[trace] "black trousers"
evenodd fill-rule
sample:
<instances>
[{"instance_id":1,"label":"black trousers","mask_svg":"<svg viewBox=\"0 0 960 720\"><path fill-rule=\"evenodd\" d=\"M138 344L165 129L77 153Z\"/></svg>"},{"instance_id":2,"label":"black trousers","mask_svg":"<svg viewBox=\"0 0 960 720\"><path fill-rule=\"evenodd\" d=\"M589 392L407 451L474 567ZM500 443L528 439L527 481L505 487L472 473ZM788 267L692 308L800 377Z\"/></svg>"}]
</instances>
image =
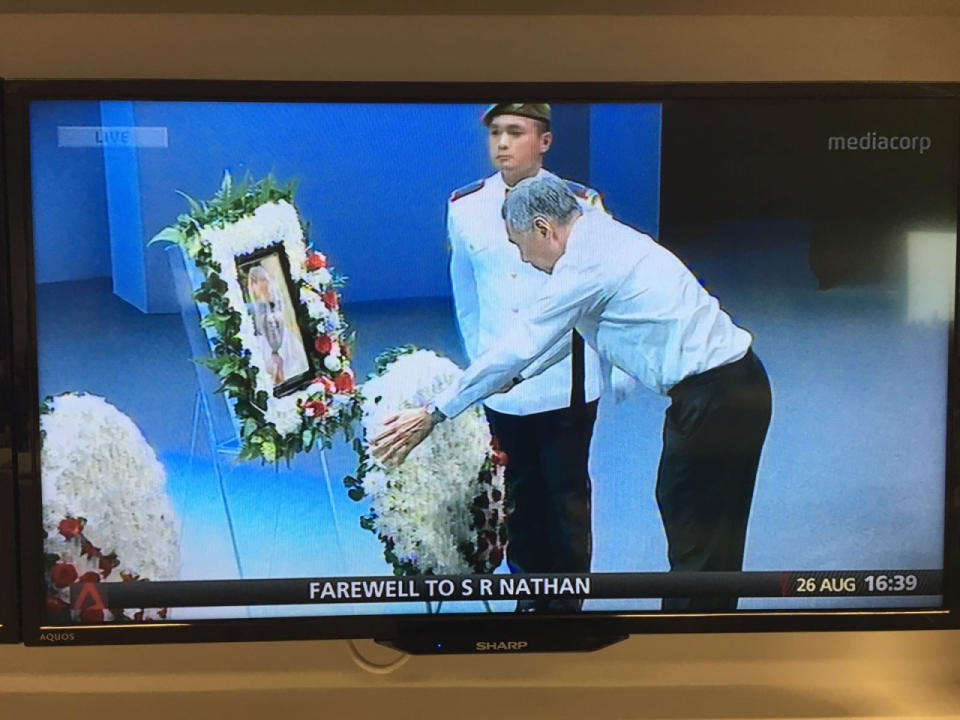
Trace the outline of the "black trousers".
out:
<instances>
[{"instance_id":1,"label":"black trousers","mask_svg":"<svg viewBox=\"0 0 960 720\"><path fill-rule=\"evenodd\" d=\"M509 458L505 475L508 537L507 559L511 572L548 573L589 572L592 547L591 522L591 484L588 472L588 454L597 412L597 400L580 406L521 416L501 413L485 408L492 431ZM517 609L563 611L579 609L580 601L568 599L552 600L539 599L531 603L521 603Z\"/></svg>"},{"instance_id":2,"label":"black trousers","mask_svg":"<svg viewBox=\"0 0 960 720\"><path fill-rule=\"evenodd\" d=\"M740 360L685 379L670 391L672 402L667 410L663 432L663 446L657 476L656 495L667 538L669 563L672 571L740 571L742 567L746 531L760 457L770 420L772 404L769 380L761 362L751 350ZM694 598L663 598L662 609L670 611L711 611L736 609L737 597L698 597Z\"/></svg>"}]
</instances>

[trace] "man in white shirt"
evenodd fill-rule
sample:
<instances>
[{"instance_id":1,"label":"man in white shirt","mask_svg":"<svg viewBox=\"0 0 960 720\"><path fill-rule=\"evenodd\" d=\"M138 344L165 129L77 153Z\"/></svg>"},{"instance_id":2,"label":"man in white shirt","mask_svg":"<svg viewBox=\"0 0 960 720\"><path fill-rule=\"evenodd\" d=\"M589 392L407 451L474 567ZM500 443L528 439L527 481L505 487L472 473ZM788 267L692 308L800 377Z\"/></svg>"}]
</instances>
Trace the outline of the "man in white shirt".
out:
<instances>
[{"instance_id":1,"label":"man in white shirt","mask_svg":"<svg viewBox=\"0 0 960 720\"><path fill-rule=\"evenodd\" d=\"M598 357L572 329L556 340L555 352L564 359L522 385L485 400L485 411L496 440L509 459L506 472L509 541L506 560L512 572L589 572L591 554L591 493L588 458L601 382ZM547 276L524 264L509 242L501 214L504 197L517 182L529 177L556 176L541 167L552 142L550 105L532 103L501 103L490 106L481 118L488 130L488 151L496 173L453 192L448 203L447 221L451 255L451 282L459 328L469 360L474 362L515 326L521 312L535 300ZM577 610L580 601L543 599L518 603L518 611ZM583 211L603 208L597 192L565 180Z\"/></svg>"},{"instance_id":2,"label":"man in white shirt","mask_svg":"<svg viewBox=\"0 0 960 720\"><path fill-rule=\"evenodd\" d=\"M738 326L675 256L646 236L602 213L583 213L563 183L551 178L535 178L519 183L502 206L508 232L523 260L548 276L539 297L503 339L471 364L458 383L448 388L429 407L411 410L389 419L374 443L374 455L388 463L399 463L443 418L456 416L473 403L517 382L521 385L557 361L554 343L574 326L592 347L644 385L673 399L666 413L656 493L666 534L672 571L741 570L748 518L760 455L771 415L771 389L762 365L751 349L752 335ZM663 609L697 611L736 609L737 598L664 598Z\"/></svg>"}]
</instances>

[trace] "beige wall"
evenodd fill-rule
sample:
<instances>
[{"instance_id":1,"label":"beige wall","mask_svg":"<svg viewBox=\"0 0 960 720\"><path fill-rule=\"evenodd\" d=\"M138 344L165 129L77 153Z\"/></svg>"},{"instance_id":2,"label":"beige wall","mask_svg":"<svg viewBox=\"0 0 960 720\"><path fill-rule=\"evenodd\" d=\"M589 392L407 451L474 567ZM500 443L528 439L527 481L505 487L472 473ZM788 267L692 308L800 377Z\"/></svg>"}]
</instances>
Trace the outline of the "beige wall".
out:
<instances>
[{"instance_id":1,"label":"beige wall","mask_svg":"<svg viewBox=\"0 0 960 720\"><path fill-rule=\"evenodd\" d=\"M320 642L100 648L46 648L0 647L0 718L61 717L189 718L320 717L456 718L521 717L699 718L960 716L960 632L638 637L596 654L563 656L414 658L392 676L371 676L354 667L342 642ZM828 15L820 2L817 16L719 16L500 17L377 16L49 15L0 14L0 75L7 77L126 77L416 80L960 80L960 18L923 15L853 16L864 4L838 3L852 16Z\"/></svg>"},{"instance_id":2,"label":"beige wall","mask_svg":"<svg viewBox=\"0 0 960 720\"><path fill-rule=\"evenodd\" d=\"M960 80L960 16L851 17L717 16L572 17L526 16L377 16L49 15L13 15L0 15L0 72L7 77L132 77L423 80Z\"/></svg>"}]
</instances>

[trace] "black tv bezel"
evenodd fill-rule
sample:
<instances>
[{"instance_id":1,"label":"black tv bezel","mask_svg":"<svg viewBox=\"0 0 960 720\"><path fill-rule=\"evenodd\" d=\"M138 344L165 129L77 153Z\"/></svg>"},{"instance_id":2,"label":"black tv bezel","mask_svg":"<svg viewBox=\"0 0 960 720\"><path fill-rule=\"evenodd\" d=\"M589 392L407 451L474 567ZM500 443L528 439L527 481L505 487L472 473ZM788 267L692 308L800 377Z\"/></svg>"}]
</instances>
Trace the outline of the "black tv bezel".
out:
<instances>
[{"instance_id":1,"label":"black tv bezel","mask_svg":"<svg viewBox=\"0 0 960 720\"><path fill-rule=\"evenodd\" d=\"M10 264L3 261L0 265L0 398L5 398L0 404L0 451L0 643L16 642L20 638L18 555L17 551L16 502L16 458L12 441L8 446L4 438L11 437L15 415L12 400L13 390L13 351L10 303ZM0 257L6 258L8 254L8 236L4 198L6 186L6 173L0 169ZM0 129L3 125L3 114L0 108Z\"/></svg>"},{"instance_id":2,"label":"black tv bezel","mask_svg":"<svg viewBox=\"0 0 960 720\"><path fill-rule=\"evenodd\" d=\"M45 626L42 622L44 589L38 443L37 361L34 297L28 107L33 100L109 100L319 102L486 102L492 97L504 101L629 102L687 100L736 100L745 101L842 99L937 100L953 103L960 124L960 83L487 83L313 82L173 80L9 80L4 87L6 193L9 222L9 289L15 369L26 381L14 389L17 412L14 440L16 455L22 459L17 470L20 529L20 577L23 638L28 645L149 643L358 638L372 638L410 647L434 648L436 642L465 647L474 639L522 638L529 642L525 650L548 649L555 638L613 638L646 633L951 629L960 627L960 485L955 432L960 417L955 323L951 324L949 345L943 608L929 609L741 611L715 614L607 613L550 616L469 614L419 616L391 615L224 619L145 624Z\"/></svg>"}]
</instances>

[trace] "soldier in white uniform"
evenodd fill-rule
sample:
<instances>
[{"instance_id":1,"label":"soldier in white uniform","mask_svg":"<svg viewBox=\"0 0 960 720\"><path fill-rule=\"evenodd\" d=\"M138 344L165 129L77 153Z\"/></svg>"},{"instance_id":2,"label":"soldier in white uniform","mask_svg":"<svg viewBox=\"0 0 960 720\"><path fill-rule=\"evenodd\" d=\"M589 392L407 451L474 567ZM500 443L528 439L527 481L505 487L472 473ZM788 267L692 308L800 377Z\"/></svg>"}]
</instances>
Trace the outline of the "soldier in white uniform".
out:
<instances>
[{"instance_id":1,"label":"soldier in white uniform","mask_svg":"<svg viewBox=\"0 0 960 720\"><path fill-rule=\"evenodd\" d=\"M533 379L485 401L485 409L494 435L509 459L506 471L509 539L507 561L512 572L588 572L591 558L591 490L588 472L588 455L601 386L600 366L597 355L574 331L558 341L555 351L567 357ZM488 128L488 148L496 173L453 192L448 205L447 221L451 253L451 279L458 324L471 363L489 349L515 325L520 312L536 299L546 277L521 261L516 249L509 243L500 210L511 186L528 177L553 175L542 167L543 159L552 142L550 105L526 103L501 103L490 106L481 119ZM599 194L581 184L566 181L584 211L603 211ZM518 611L562 611L579 609L579 601L519 602Z\"/></svg>"}]
</instances>

